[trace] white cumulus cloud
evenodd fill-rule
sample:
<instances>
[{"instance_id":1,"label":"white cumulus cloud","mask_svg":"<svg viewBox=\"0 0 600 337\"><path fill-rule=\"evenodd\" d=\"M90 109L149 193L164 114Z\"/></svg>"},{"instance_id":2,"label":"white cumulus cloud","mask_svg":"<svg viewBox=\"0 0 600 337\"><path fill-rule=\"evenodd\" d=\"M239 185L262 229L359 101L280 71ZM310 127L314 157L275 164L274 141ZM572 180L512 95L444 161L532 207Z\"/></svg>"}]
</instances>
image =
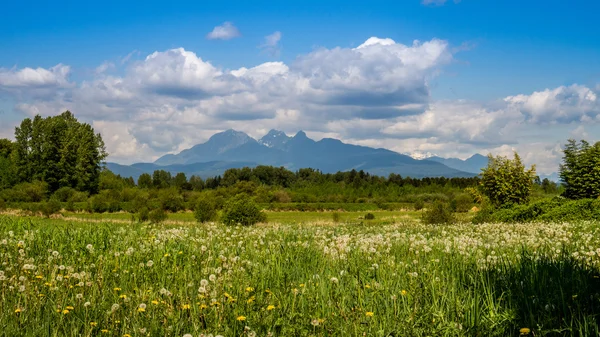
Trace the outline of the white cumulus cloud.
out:
<instances>
[{"instance_id":1,"label":"white cumulus cloud","mask_svg":"<svg viewBox=\"0 0 600 337\"><path fill-rule=\"evenodd\" d=\"M222 25L214 27L212 31L207 34L207 39L229 40L237 37L242 36L241 35L237 27L236 27L230 22L224 22Z\"/></svg>"}]
</instances>

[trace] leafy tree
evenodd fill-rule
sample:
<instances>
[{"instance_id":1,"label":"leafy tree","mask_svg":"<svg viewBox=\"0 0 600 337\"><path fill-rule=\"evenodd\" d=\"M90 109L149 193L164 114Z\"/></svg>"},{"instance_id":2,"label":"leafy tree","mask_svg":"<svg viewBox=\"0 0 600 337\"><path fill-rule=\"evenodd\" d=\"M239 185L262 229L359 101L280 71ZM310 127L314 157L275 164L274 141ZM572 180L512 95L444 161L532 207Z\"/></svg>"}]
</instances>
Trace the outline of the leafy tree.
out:
<instances>
[{"instance_id":1,"label":"leafy tree","mask_svg":"<svg viewBox=\"0 0 600 337\"><path fill-rule=\"evenodd\" d=\"M12 153L15 148L15 145L11 140L7 139L0 139L0 158L5 158L10 159Z\"/></svg>"},{"instance_id":2,"label":"leafy tree","mask_svg":"<svg viewBox=\"0 0 600 337\"><path fill-rule=\"evenodd\" d=\"M246 196L242 195L238 195L227 202L224 208L222 216L222 223L229 225L235 225L250 226L260 222L266 221L266 216L252 200Z\"/></svg>"},{"instance_id":3,"label":"leafy tree","mask_svg":"<svg viewBox=\"0 0 600 337\"><path fill-rule=\"evenodd\" d=\"M563 162L560 166L560 176L565 185L565 189L564 196L571 199L596 198L600 197L600 142L595 143L592 147L588 142L583 140L578 143L574 140L570 138L563 151L564 153Z\"/></svg>"},{"instance_id":4,"label":"leafy tree","mask_svg":"<svg viewBox=\"0 0 600 337\"><path fill-rule=\"evenodd\" d=\"M203 190L205 186L204 183L204 182L201 177L194 175L192 175L189 180L189 182L190 186L193 191L199 191Z\"/></svg>"},{"instance_id":5,"label":"leafy tree","mask_svg":"<svg viewBox=\"0 0 600 337\"><path fill-rule=\"evenodd\" d=\"M189 183L185 174L186 173L181 172L179 173L177 173L177 174L173 180L174 185L177 189L182 190L191 190L192 188L191 184Z\"/></svg>"},{"instance_id":6,"label":"leafy tree","mask_svg":"<svg viewBox=\"0 0 600 337\"><path fill-rule=\"evenodd\" d=\"M100 134L95 134L93 128L88 124L80 123L68 110L60 115L43 118L37 114L33 120L26 118L15 130L15 141L12 158L20 182L28 182L39 180L46 182L51 193L62 187L72 187L82 191L97 193L100 173L105 158L107 154Z\"/></svg>"},{"instance_id":7,"label":"leafy tree","mask_svg":"<svg viewBox=\"0 0 600 337\"><path fill-rule=\"evenodd\" d=\"M488 156L488 166L482 170L481 177L480 188L482 192L491 202L496 207L506 205L527 203L530 197L533 187L533 182L536 175L534 166L527 170L523 164L519 155L515 151L513 160L503 156L494 157L491 155Z\"/></svg>"},{"instance_id":8,"label":"leafy tree","mask_svg":"<svg viewBox=\"0 0 600 337\"><path fill-rule=\"evenodd\" d=\"M152 179L152 184L154 188L161 189L169 187L171 185L171 181L172 177L170 172L163 170L156 170L153 172Z\"/></svg>"},{"instance_id":9,"label":"leafy tree","mask_svg":"<svg viewBox=\"0 0 600 337\"><path fill-rule=\"evenodd\" d=\"M149 173L144 173L139 176L137 184L139 188L151 188L152 186L152 178Z\"/></svg>"}]
</instances>

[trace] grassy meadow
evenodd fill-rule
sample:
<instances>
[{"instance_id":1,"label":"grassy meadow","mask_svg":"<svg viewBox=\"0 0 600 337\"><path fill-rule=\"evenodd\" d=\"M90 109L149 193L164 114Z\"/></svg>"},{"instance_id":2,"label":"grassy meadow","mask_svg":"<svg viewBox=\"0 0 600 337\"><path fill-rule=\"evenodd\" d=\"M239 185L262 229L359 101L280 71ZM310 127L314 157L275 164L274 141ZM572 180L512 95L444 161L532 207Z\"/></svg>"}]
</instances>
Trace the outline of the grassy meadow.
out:
<instances>
[{"instance_id":1,"label":"grassy meadow","mask_svg":"<svg viewBox=\"0 0 600 337\"><path fill-rule=\"evenodd\" d=\"M418 223L418 213L376 212L376 220L362 221L359 213L343 212L339 223L333 223L329 212L303 213L301 218L292 212L268 212L269 223L250 227L227 227L220 224L199 224L182 220L188 214L175 214L183 221L156 225L115 222L96 218L71 220L0 216L0 336L372 336L598 336L600 308L600 227L598 222L501 224L431 226Z\"/></svg>"}]
</instances>

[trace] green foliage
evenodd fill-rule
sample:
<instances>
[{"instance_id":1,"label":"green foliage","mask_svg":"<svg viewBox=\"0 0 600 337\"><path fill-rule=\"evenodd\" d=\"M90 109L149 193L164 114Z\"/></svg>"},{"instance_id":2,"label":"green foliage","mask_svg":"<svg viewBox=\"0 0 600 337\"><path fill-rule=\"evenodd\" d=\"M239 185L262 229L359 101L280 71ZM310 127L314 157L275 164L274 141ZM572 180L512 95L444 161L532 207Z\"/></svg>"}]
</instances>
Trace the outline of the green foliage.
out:
<instances>
[{"instance_id":1,"label":"green foliage","mask_svg":"<svg viewBox=\"0 0 600 337\"><path fill-rule=\"evenodd\" d=\"M254 202L248 197L244 195L239 195L229 200L228 200L224 207L222 217L222 222L227 225L235 225L250 226L260 222L266 222L266 216Z\"/></svg>"},{"instance_id":2,"label":"green foliage","mask_svg":"<svg viewBox=\"0 0 600 337\"><path fill-rule=\"evenodd\" d=\"M365 220L373 220L375 219L375 215L371 213L367 213L364 217Z\"/></svg>"},{"instance_id":3,"label":"green foliage","mask_svg":"<svg viewBox=\"0 0 600 337\"><path fill-rule=\"evenodd\" d=\"M160 202L160 206L163 210L173 212L177 212L185 208L185 204L183 198L176 189L170 188L172 189L166 189L159 191L158 198Z\"/></svg>"},{"instance_id":4,"label":"green foliage","mask_svg":"<svg viewBox=\"0 0 600 337\"><path fill-rule=\"evenodd\" d=\"M422 221L427 224L450 224L455 222L456 220L449 205L447 203L439 202L435 202L422 214Z\"/></svg>"},{"instance_id":5,"label":"green foliage","mask_svg":"<svg viewBox=\"0 0 600 337\"><path fill-rule=\"evenodd\" d=\"M6 201L5 203L4 199L0 198L0 212L2 212L6 210Z\"/></svg>"},{"instance_id":6,"label":"green foliage","mask_svg":"<svg viewBox=\"0 0 600 337\"><path fill-rule=\"evenodd\" d=\"M154 224L159 224L163 222L168 218L167 213L162 209L160 207L149 212L148 217L149 221Z\"/></svg>"},{"instance_id":7,"label":"green foliage","mask_svg":"<svg viewBox=\"0 0 600 337\"><path fill-rule=\"evenodd\" d=\"M144 173L139 176L137 184L139 188L145 188L143 189L151 188L152 186L152 178L149 173Z\"/></svg>"},{"instance_id":8,"label":"green foliage","mask_svg":"<svg viewBox=\"0 0 600 337\"><path fill-rule=\"evenodd\" d=\"M61 202L66 202L70 200L77 191L74 189L70 187L64 186L66 187L62 187L55 191L52 197L53 198Z\"/></svg>"},{"instance_id":9,"label":"green foliage","mask_svg":"<svg viewBox=\"0 0 600 337\"><path fill-rule=\"evenodd\" d=\"M21 183L16 185L12 188L4 190L0 192L0 196L6 201L11 202L39 202L43 201L46 197L47 191L47 184L43 182L37 181L29 183Z\"/></svg>"},{"instance_id":10,"label":"green foliage","mask_svg":"<svg viewBox=\"0 0 600 337\"><path fill-rule=\"evenodd\" d=\"M600 142L595 143L593 146L583 140L578 144L574 139L569 139L564 149L563 163L560 166L560 176L566 187L564 196L571 199L596 198L600 197Z\"/></svg>"},{"instance_id":11,"label":"green foliage","mask_svg":"<svg viewBox=\"0 0 600 337\"><path fill-rule=\"evenodd\" d=\"M39 180L47 182L49 191L53 192L64 186L72 187L82 191L93 193L98 191L99 180L102 164L107 155L100 134L95 134L93 128L88 124L81 124L68 110L61 115L43 118L38 115L32 120L28 118L22 121L21 125L15 129L15 143L12 157L20 182Z\"/></svg>"},{"instance_id":12,"label":"green foliage","mask_svg":"<svg viewBox=\"0 0 600 337\"><path fill-rule=\"evenodd\" d=\"M489 159L488 166L482 170L480 187L484 195L497 207L505 205L518 204L523 204L528 202L533 188L533 182L535 175L535 166L533 166L527 171L516 151L512 160L502 156L493 157L490 154Z\"/></svg>"},{"instance_id":13,"label":"green foliage","mask_svg":"<svg viewBox=\"0 0 600 337\"><path fill-rule=\"evenodd\" d=\"M486 208L482 209L473 217L472 222L477 224L482 223L500 222L509 223L517 223L537 221L552 222L574 221L581 220L600 220L600 200L596 199L587 199L571 200L561 197L540 200L526 205L517 205L500 209Z\"/></svg>"},{"instance_id":14,"label":"green foliage","mask_svg":"<svg viewBox=\"0 0 600 337\"><path fill-rule=\"evenodd\" d=\"M415 211L419 211L423 209L425 207L425 203L422 198L421 200L420 198L414 202L413 207Z\"/></svg>"},{"instance_id":15,"label":"green foliage","mask_svg":"<svg viewBox=\"0 0 600 337\"><path fill-rule=\"evenodd\" d=\"M456 212L468 212L471 208L473 205L473 198L468 194L459 194L453 199L452 200L454 203L454 208Z\"/></svg>"},{"instance_id":16,"label":"green foliage","mask_svg":"<svg viewBox=\"0 0 600 337\"><path fill-rule=\"evenodd\" d=\"M339 223L341 221L341 217L340 213L337 212L333 212L332 215L332 221L335 223Z\"/></svg>"},{"instance_id":17,"label":"green foliage","mask_svg":"<svg viewBox=\"0 0 600 337\"><path fill-rule=\"evenodd\" d=\"M141 207L139 210L138 214L138 218L139 222L145 222L149 220L149 214L150 212L148 208L146 207Z\"/></svg>"},{"instance_id":18,"label":"green foliage","mask_svg":"<svg viewBox=\"0 0 600 337\"><path fill-rule=\"evenodd\" d=\"M54 214L58 213L62 208L61 204L58 200L51 198L49 201L42 203L40 209L42 213L45 217L49 217Z\"/></svg>"},{"instance_id":19,"label":"green foliage","mask_svg":"<svg viewBox=\"0 0 600 337\"><path fill-rule=\"evenodd\" d=\"M201 198L197 200L194 211L194 216L198 222L202 223L211 221L215 219L217 215L216 205L213 200L206 198Z\"/></svg>"}]
</instances>

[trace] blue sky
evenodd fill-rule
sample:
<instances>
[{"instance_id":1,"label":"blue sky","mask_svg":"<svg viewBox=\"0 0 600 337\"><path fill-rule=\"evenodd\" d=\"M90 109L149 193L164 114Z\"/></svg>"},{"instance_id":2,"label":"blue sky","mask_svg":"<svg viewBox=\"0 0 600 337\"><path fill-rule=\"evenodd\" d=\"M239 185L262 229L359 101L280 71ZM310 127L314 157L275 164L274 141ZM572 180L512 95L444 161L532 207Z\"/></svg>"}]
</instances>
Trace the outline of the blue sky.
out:
<instances>
[{"instance_id":1,"label":"blue sky","mask_svg":"<svg viewBox=\"0 0 600 337\"><path fill-rule=\"evenodd\" d=\"M166 152L176 152L224 128L237 127L257 137L273 126L295 134L294 125L300 125L314 137L332 136L354 143L391 148L403 152L427 152L464 157L476 152L506 152L510 149L545 154L525 156L550 171L559 156L556 145L573 135L593 135L598 129L598 102L594 98L600 82L600 26L596 21L600 3L589 1L434 1L407 0L401 1L319 1L139 2L36 2L3 4L4 17L0 22L0 95L0 136L9 136L15 123L36 111L46 116L66 107L104 133L111 153L116 161L150 160ZM265 106L248 108L241 118L241 110L268 97L291 96L291 92L264 92L265 81L253 79L255 88L227 93L213 83L229 72L277 62L290 68L277 71L277 77L297 77L294 83L268 81L271 86L296 88L307 80L316 92L285 102L275 98ZM371 47L369 62L353 63L352 51L372 37L393 40L397 46L414 47L414 40L443 47L442 55L424 68L415 61L387 60L385 48ZM163 73L169 85L140 100L152 103L147 107L131 101L149 93L150 73L174 69L176 60L209 62L218 71L209 79ZM427 124L433 118L448 128L448 118L465 127L470 112L487 123L489 129L464 139L461 125L435 133ZM372 97L390 98L386 108L419 109L410 114L383 114L372 110ZM68 67L54 79L26 80L34 71L51 69L59 64ZM227 22L236 32L230 39L211 39L207 34ZM118 99L95 89L109 87L106 81L123 86L118 93L130 92ZM343 85L335 81L355 66L364 74ZM147 62L147 56L179 48L186 52L159 56L161 64ZM197 122L202 130L188 135L176 125ZM389 61L384 72L369 74L370 67ZM339 103L340 91L345 91L359 98ZM278 39L267 46L266 37L277 32ZM324 95L327 90L335 93L336 104ZM521 128L526 131L514 136L506 132ZM387 96L378 95L388 87L395 87ZM336 58L349 61L348 67L337 64ZM114 116L98 112L105 109L115 112ZM313 123L291 123L296 118ZM172 124L170 129L164 128L165 118ZM220 104L228 108L213 111ZM180 95L183 89L193 96ZM387 78L389 72L400 77ZM365 96L365 104L356 101ZM320 121L317 116L329 116Z\"/></svg>"}]
</instances>

